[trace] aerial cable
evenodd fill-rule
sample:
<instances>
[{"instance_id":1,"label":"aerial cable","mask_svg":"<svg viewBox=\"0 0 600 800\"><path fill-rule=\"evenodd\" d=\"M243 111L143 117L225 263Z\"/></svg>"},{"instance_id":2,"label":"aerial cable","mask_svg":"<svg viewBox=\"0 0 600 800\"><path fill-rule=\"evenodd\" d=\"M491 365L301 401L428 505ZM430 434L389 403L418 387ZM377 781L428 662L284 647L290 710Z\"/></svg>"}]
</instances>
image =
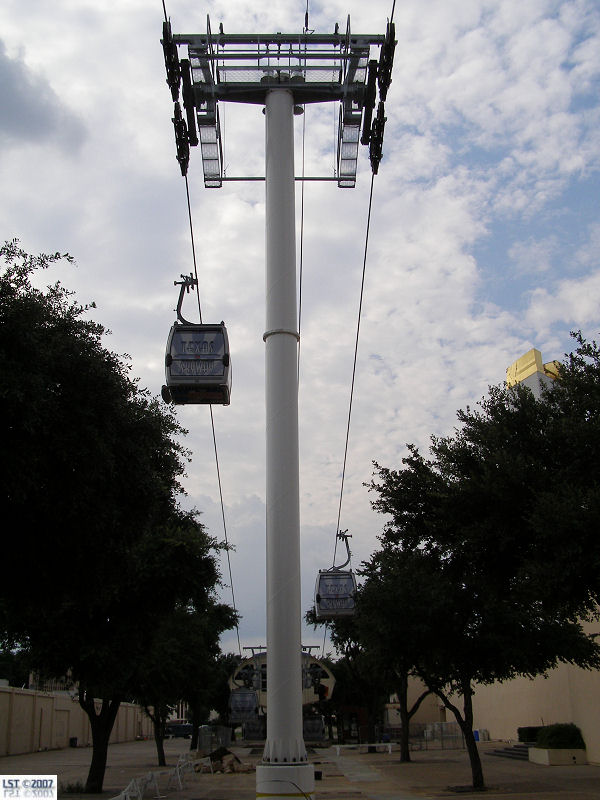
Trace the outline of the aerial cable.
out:
<instances>
[{"instance_id":1,"label":"aerial cable","mask_svg":"<svg viewBox=\"0 0 600 800\"><path fill-rule=\"evenodd\" d=\"M355 380L361 316L363 300L370 226L372 207L375 172L372 171L365 238L362 274L358 313L351 385L344 453L338 512L334 552L332 566L335 565L340 526L348 447ZM321 658L325 657L325 646L329 622L325 622L323 640L321 647Z\"/></svg>"},{"instance_id":2,"label":"aerial cable","mask_svg":"<svg viewBox=\"0 0 600 800\"><path fill-rule=\"evenodd\" d=\"M191 207L188 178L187 179L187 173L184 177L185 181L188 216L190 230L192 254L193 262L195 283L196 289L199 318L200 324L202 324L202 316L200 295L198 277L197 263L193 227Z\"/></svg>"},{"instance_id":3,"label":"aerial cable","mask_svg":"<svg viewBox=\"0 0 600 800\"><path fill-rule=\"evenodd\" d=\"M231 563L222 489L216 437L212 404L210 408L211 425L214 449L219 493L226 549L229 577L232 596L233 609L237 612L233 582ZM195 242L188 180L186 167L184 174L188 215L192 253L199 319L202 325L202 315ZM236 629L239 653L242 654L239 632L239 627L236 621ZM161 0L165 16L165 20L168 25L168 19L165 4L165 0Z\"/></svg>"},{"instance_id":4,"label":"aerial cable","mask_svg":"<svg viewBox=\"0 0 600 800\"><path fill-rule=\"evenodd\" d=\"M217 477L224 533L229 577L234 611L237 613L233 581L228 537L224 506L217 445L213 412L212 405L210 405L210 413L212 433L215 457ZM190 230L192 252L195 282L196 288L198 309L200 321L202 324L202 316L198 277L197 262L195 244L188 179L186 173L185 181L188 215ZM235 625L237 637L239 654L242 655L239 631L237 620Z\"/></svg>"},{"instance_id":5,"label":"aerial cable","mask_svg":"<svg viewBox=\"0 0 600 800\"><path fill-rule=\"evenodd\" d=\"M219 463L212 404L209 406L210 412L216 467L222 519L225 538L229 578L232 597L233 609L237 612L234 589L230 556L226 522L224 509L224 505L221 480ZM241 644L240 640L239 627L236 620L235 624L238 646L238 650L241 657L242 654Z\"/></svg>"},{"instance_id":6,"label":"aerial cable","mask_svg":"<svg viewBox=\"0 0 600 800\"><path fill-rule=\"evenodd\" d=\"M362 144L369 144L369 155L372 172L366 231L361 285L352 376L340 493L333 562L334 566L339 535L350 428L355 379L361 316L372 206L374 182L382 156L383 135L386 120L384 104L391 79L394 51L396 43L394 38L395 28L393 21L396 0L393 0L391 14L387 26L385 40L381 49L379 63L373 61L369 63L366 105L368 105L368 115L364 112L368 125L363 127L362 135L360 140ZM380 99L375 120L371 123L371 116L375 103L375 81L379 87Z\"/></svg>"},{"instance_id":7,"label":"aerial cable","mask_svg":"<svg viewBox=\"0 0 600 800\"><path fill-rule=\"evenodd\" d=\"M361 317L363 299L368 247L373 195L374 181L375 172L372 172L365 239L360 295L358 312L353 365L345 443L342 474L340 492L333 563L335 565L335 561L342 508L345 477L352 411L353 397L355 381Z\"/></svg>"}]
</instances>

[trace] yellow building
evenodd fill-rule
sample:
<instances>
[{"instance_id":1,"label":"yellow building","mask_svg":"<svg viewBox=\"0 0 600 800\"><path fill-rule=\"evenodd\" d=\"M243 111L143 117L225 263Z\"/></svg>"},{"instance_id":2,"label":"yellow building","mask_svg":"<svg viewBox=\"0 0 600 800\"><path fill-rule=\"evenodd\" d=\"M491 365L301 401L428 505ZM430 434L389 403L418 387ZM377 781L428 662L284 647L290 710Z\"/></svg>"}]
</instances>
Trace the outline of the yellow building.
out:
<instances>
[{"instance_id":1,"label":"yellow building","mask_svg":"<svg viewBox=\"0 0 600 800\"><path fill-rule=\"evenodd\" d=\"M518 383L528 386L536 397L540 396L542 387L547 387L558 377L560 366L559 361L551 361L544 364L539 350L532 348L506 369L506 383L510 387Z\"/></svg>"}]
</instances>

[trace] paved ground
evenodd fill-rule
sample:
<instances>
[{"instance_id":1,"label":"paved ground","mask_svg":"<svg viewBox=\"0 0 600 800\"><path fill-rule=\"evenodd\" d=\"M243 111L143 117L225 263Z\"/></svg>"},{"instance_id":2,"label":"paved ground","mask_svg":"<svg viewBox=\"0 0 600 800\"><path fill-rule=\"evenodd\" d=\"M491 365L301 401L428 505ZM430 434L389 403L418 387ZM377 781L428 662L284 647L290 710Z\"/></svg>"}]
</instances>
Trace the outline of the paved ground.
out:
<instances>
[{"instance_id":1,"label":"paved ground","mask_svg":"<svg viewBox=\"0 0 600 800\"><path fill-rule=\"evenodd\" d=\"M310 759L323 777L316 782L316 800L437 800L441 798L480 798L480 793L454 791L450 787L463 787L469 783L470 773L468 758L464 751L419 751L412 754L413 763L401 764L397 752L368 754L354 749L343 751L339 758L333 748L311 751ZM133 777L138 777L152 770L159 772L159 792L170 800L255 800L255 774L186 774L183 790L167 787L168 777L179 757L189 746L188 740L176 739L166 742L167 768L156 768L156 751L152 741L119 744L110 746L103 795L83 796L87 800L107 800L118 794ZM600 800L600 766L547 767L488 755L494 743L481 743L480 747L487 786L486 796L494 800ZM68 749L0 758L0 774L58 774L63 800L79 800L81 794L67 793L63 789L85 780L91 756L91 748ZM234 746L230 749L245 763L255 765L260 759L260 750Z\"/></svg>"}]
</instances>

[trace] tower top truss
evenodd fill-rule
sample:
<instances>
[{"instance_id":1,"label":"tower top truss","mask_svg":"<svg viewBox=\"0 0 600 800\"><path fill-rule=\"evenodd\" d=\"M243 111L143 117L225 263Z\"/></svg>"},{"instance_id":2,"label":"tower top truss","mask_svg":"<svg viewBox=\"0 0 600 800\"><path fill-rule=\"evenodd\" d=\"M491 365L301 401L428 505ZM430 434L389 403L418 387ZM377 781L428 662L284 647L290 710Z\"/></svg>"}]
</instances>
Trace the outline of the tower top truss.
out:
<instances>
[{"instance_id":1,"label":"tower top truss","mask_svg":"<svg viewBox=\"0 0 600 800\"><path fill-rule=\"evenodd\" d=\"M336 101L340 104L337 152L337 180L340 187L355 186L359 142L370 145L371 162L375 172L381 157L381 141L383 134L383 104L391 78L391 67L395 44L393 23L388 23L386 35L365 35L351 33L349 16L343 33L336 24L333 34L225 34L221 25L218 33L212 33L208 16L205 34L172 34L169 20L163 24L163 45L168 82L175 105L174 120L178 159L183 176L187 172L189 145L201 147L206 187L221 187L223 180L222 147L218 108L219 101L255 104L264 104L268 91L284 88L291 91L296 105ZM380 109L371 129L372 112L375 105L377 79L380 91ZM379 62L369 60L371 46L381 47ZM187 58L179 60L178 47L187 47ZM180 84L186 116L184 120L179 103Z\"/></svg>"}]
</instances>

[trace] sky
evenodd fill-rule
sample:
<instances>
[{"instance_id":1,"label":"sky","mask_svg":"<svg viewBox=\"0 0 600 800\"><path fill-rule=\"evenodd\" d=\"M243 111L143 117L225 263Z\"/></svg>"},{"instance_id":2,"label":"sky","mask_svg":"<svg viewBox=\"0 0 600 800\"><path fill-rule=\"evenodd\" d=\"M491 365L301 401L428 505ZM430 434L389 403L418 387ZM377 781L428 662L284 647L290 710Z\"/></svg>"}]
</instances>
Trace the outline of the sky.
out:
<instances>
[{"instance_id":1,"label":"sky","mask_svg":"<svg viewBox=\"0 0 600 800\"><path fill-rule=\"evenodd\" d=\"M358 353L340 523L350 534L354 569L375 550L385 519L371 509L373 462L399 469L410 442L426 453L431 435L451 434L458 409L478 403L490 386L504 382L506 366L534 346L548 362L572 350L571 329L597 338L600 327L600 8L596 0L404 0L393 9L397 41L381 164L374 181ZM111 330L104 345L131 358L132 374L156 396L164 380L164 351L178 296L174 281L194 270L185 186L175 159L171 96L166 83L161 43L163 8L161 0L123 0L110 6L98 0L3 0L0 11L0 232L3 240L17 237L28 253L67 251L77 259L42 276L48 284L60 278L81 303L97 303L91 316ZM192 148L188 176L204 322L227 322L234 380L230 407L213 406L225 519L242 647L265 645L265 415L264 411L265 211L263 182L227 183L220 189L204 189L200 153ZM317 571L333 564L371 180L367 149L361 147L356 189L339 189L333 181L297 185L297 252L302 254L302 308L299 394L302 610L310 608ZM327 34L350 15L353 32L382 35L392 12L391 1L301 2L165 0L174 33L204 33L208 14L214 32L222 22L226 33L300 33L308 7L310 30ZM182 506L198 508L211 536L224 537L209 407L178 407L190 454ZM260 106L220 104L228 175L264 175L264 117ZM318 175L333 175L337 105L325 103L296 118L296 174ZM331 648L322 631L303 626L303 644ZM238 651L235 631L221 639L225 652ZM223 600L231 602L228 567L223 561ZM184 316L194 320L194 301L185 301Z\"/></svg>"}]
</instances>

